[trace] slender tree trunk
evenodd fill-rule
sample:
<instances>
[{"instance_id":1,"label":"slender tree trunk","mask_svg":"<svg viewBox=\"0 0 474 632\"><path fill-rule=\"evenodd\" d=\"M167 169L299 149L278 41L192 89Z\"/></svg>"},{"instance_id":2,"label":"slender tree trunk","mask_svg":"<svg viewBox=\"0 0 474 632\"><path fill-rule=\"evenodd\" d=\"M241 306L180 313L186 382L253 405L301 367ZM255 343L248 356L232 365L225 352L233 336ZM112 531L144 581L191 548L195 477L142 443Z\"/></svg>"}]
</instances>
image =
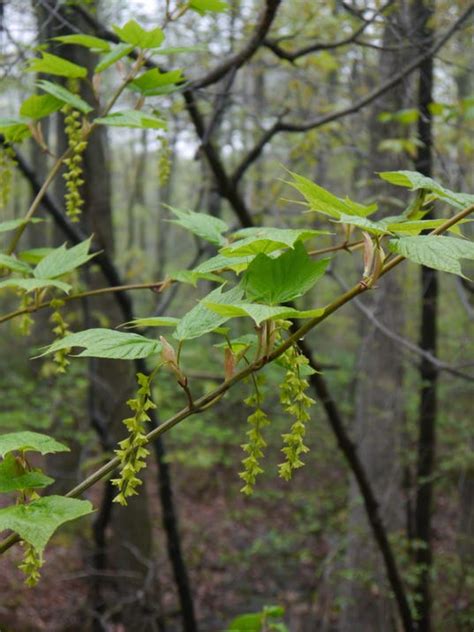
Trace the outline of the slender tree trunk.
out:
<instances>
[{"instance_id":1,"label":"slender tree trunk","mask_svg":"<svg viewBox=\"0 0 474 632\"><path fill-rule=\"evenodd\" d=\"M431 618L432 603L430 585L430 577L432 561L432 507L433 485L432 477L435 459L436 439L437 389L438 370L428 359L422 358L419 369L420 377L419 429L417 469L417 488L415 510L415 538L417 542L415 560L419 570L419 578L416 589L418 596L418 632L432 632ZM421 143L415 163L416 170L427 176L432 176L432 118L429 106L433 99L433 58L429 57L419 68L418 99L419 118L418 123L418 137ZM437 355L438 273L431 268L421 267L421 315L419 347L435 356ZM430 25L434 12L434 0L415 0L413 5L414 23L417 32L417 38L422 49L429 48L433 42L433 33ZM435 217L431 211L425 219Z\"/></svg>"},{"instance_id":2,"label":"slender tree trunk","mask_svg":"<svg viewBox=\"0 0 474 632\"><path fill-rule=\"evenodd\" d=\"M356 389L355 418L353 437L360 457L378 502L382 521L389 533L400 531L403 524L402 473L399 458L403 409L403 362L396 343L385 336L368 321L362 323L362 341L359 353ZM375 546L355 479L351 477L348 529L347 567L353 576L343 587L345 603L340 625L341 632L387 632L397 629L397 617L390 598L379 550ZM388 188L374 176L376 172L406 167L406 158L381 150L380 144L383 140L400 136L403 132L397 124L380 122L379 115L383 112L396 112L405 106L406 85L401 84L382 97L372 109L369 128L370 140L369 177L372 181L369 192L381 200ZM371 308L377 319L394 332L402 334L404 322L400 272L384 278L377 283L377 287L366 300L371 300ZM400 3L387 19L383 43L388 48L406 44L405 34L407 30L405 3ZM382 50L379 56L380 80L388 79L403 63L403 51ZM396 213L397 209L384 202L379 214L388 215Z\"/></svg>"}]
</instances>

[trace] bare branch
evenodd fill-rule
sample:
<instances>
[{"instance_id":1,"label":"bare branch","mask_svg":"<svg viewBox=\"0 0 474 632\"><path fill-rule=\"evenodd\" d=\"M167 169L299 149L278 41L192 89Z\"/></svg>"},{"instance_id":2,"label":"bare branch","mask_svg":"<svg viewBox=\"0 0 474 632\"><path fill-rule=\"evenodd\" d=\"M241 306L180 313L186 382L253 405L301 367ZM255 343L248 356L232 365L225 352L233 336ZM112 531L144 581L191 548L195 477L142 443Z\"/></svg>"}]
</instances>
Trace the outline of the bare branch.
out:
<instances>
[{"instance_id":1,"label":"bare branch","mask_svg":"<svg viewBox=\"0 0 474 632\"><path fill-rule=\"evenodd\" d=\"M277 40L273 39L266 39L263 44L280 58L293 62L297 59L312 53L324 50L333 50L354 43L364 45L364 43L358 41L358 37L367 29L369 25L373 23L375 19L394 3L394 0L389 0L379 11L375 12L371 18L364 21L362 25L350 35L334 42L319 42L299 49L295 51L290 51L286 50L279 45Z\"/></svg>"}]
</instances>

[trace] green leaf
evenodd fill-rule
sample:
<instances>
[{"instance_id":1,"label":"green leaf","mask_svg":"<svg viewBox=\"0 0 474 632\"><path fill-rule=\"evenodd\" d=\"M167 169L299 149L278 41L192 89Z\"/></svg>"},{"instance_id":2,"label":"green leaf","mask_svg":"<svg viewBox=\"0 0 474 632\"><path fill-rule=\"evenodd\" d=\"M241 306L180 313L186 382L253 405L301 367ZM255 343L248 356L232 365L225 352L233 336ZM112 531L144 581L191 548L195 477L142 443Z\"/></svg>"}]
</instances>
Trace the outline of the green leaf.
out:
<instances>
[{"instance_id":1,"label":"green leaf","mask_svg":"<svg viewBox=\"0 0 474 632\"><path fill-rule=\"evenodd\" d=\"M193 285L196 288L198 280L206 280L219 283L224 283L225 279L222 278L215 274L196 271L194 270L181 270L172 273L169 278L172 280Z\"/></svg>"},{"instance_id":2,"label":"green leaf","mask_svg":"<svg viewBox=\"0 0 474 632\"><path fill-rule=\"evenodd\" d=\"M339 198L322 187L303 177L293 172L289 172L295 181L287 183L300 192L306 200L311 211L317 211L334 218L338 219L341 213L365 217L373 213L378 209L377 204L373 204L368 206L357 203L347 198L343 199Z\"/></svg>"},{"instance_id":3,"label":"green leaf","mask_svg":"<svg viewBox=\"0 0 474 632\"><path fill-rule=\"evenodd\" d=\"M45 92L53 96L64 103L69 105L85 114L90 113L93 109L88 103L62 86L45 80L39 80L35 84Z\"/></svg>"},{"instance_id":4,"label":"green leaf","mask_svg":"<svg viewBox=\"0 0 474 632\"><path fill-rule=\"evenodd\" d=\"M324 273L329 263L329 259L321 259L313 262L308 255L302 243L297 241L293 250L288 250L278 257L273 259L264 254L259 254L250 264L244 274L242 282L247 298L253 301L262 301L271 305L276 305L290 301L306 293Z\"/></svg>"},{"instance_id":5,"label":"green leaf","mask_svg":"<svg viewBox=\"0 0 474 632\"><path fill-rule=\"evenodd\" d=\"M26 69L27 72L31 72L49 74L70 78L85 78L87 75L87 70L86 68L71 62L61 57L42 51L41 52L42 58L34 58L30 60Z\"/></svg>"},{"instance_id":6,"label":"green leaf","mask_svg":"<svg viewBox=\"0 0 474 632\"><path fill-rule=\"evenodd\" d=\"M134 49L133 45L125 44L120 44L115 46L105 55L101 58L99 62L95 68L95 73L100 73L107 69L125 56L126 56Z\"/></svg>"},{"instance_id":7,"label":"green leaf","mask_svg":"<svg viewBox=\"0 0 474 632\"><path fill-rule=\"evenodd\" d=\"M397 253L416 263L438 270L456 274L465 278L462 272L461 263L462 259L474 260L474 244L473 242L453 237L441 236L431 236L408 237L403 237L389 242L389 246L392 251Z\"/></svg>"},{"instance_id":8,"label":"green leaf","mask_svg":"<svg viewBox=\"0 0 474 632\"><path fill-rule=\"evenodd\" d=\"M219 250L220 253L227 256L234 256L255 255L261 253L268 253L285 248L293 248L297 241L305 241L322 234L326 235L331 233L327 231L321 231L309 229L284 229L268 227L250 228L243 229L234 234L234 237L244 237Z\"/></svg>"},{"instance_id":9,"label":"green leaf","mask_svg":"<svg viewBox=\"0 0 474 632\"><path fill-rule=\"evenodd\" d=\"M31 275L32 269L28 264L23 261L19 260L15 257L0 253L0 268L6 268L9 270L17 272L24 274Z\"/></svg>"},{"instance_id":10,"label":"green leaf","mask_svg":"<svg viewBox=\"0 0 474 632\"><path fill-rule=\"evenodd\" d=\"M189 5L190 8L202 15L207 12L221 12L226 11L229 7L228 3L221 0L190 0Z\"/></svg>"},{"instance_id":11,"label":"green leaf","mask_svg":"<svg viewBox=\"0 0 474 632\"><path fill-rule=\"evenodd\" d=\"M234 338L229 341L226 341L212 345L217 348L224 348L224 349L229 347L229 342L233 353L236 354L243 352L252 347L255 347L258 343L258 337L254 334L244 334L244 335Z\"/></svg>"},{"instance_id":12,"label":"green leaf","mask_svg":"<svg viewBox=\"0 0 474 632\"><path fill-rule=\"evenodd\" d=\"M205 261L195 268L195 271L204 273L219 270L226 270L226 269L235 271L237 274L246 269L249 263L253 260L254 256L238 257L227 257L219 254Z\"/></svg>"},{"instance_id":13,"label":"green leaf","mask_svg":"<svg viewBox=\"0 0 474 632\"><path fill-rule=\"evenodd\" d=\"M65 243L59 247L54 249L41 260L34 269L33 273L36 278L45 279L53 279L64 275L74 270L96 256L98 253L89 254L92 237L67 250Z\"/></svg>"},{"instance_id":14,"label":"green leaf","mask_svg":"<svg viewBox=\"0 0 474 632\"><path fill-rule=\"evenodd\" d=\"M0 134L2 134L7 142L15 143L20 142L31 135L31 132L28 126L28 121L22 118L2 118L0 120Z\"/></svg>"},{"instance_id":15,"label":"green leaf","mask_svg":"<svg viewBox=\"0 0 474 632\"><path fill-rule=\"evenodd\" d=\"M184 78L183 77L182 70L177 70L166 72L161 72L155 68L146 72L132 82L128 86L129 88L142 94L145 96L153 96L168 93L177 87L176 84L182 83Z\"/></svg>"},{"instance_id":16,"label":"green leaf","mask_svg":"<svg viewBox=\"0 0 474 632\"><path fill-rule=\"evenodd\" d=\"M226 319L240 317L251 317L258 327L263 321L281 319L304 319L318 317L324 312L324 308L319 308L312 310L299 310L281 305L269 305L257 303L235 302L231 304L219 304L208 301L204 301L204 305L208 308Z\"/></svg>"},{"instance_id":17,"label":"green leaf","mask_svg":"<svg viewBox=\"0 0 474 632\"><path fill-rule=\"evenodd\" d=\"M47 543L58 527L67 522L91 513L93 510L91 502L58 496L46 496L27 504L20 504L0 509L0 531L9 529L15 532L24 540L29 543L41 554Z\"/></svg>"},{"instance_id":18,"label":"green leaf","mask_svg":"<svg viewBox=\"0 0 474 632\"><path fill-rule=\"evenodd\" d=\"M109 42L103 39L89 35L79 34L71 34L69 35L61 36L53 38L54 41L58 41L65 44L78 45L82 46L94 51L99 51L106 52L110 50L111 46Z\"/></svg>"},{"instance_id":19,"label":"green leaf","mask_svg":"<svg viewBox=\"0 0 474 632\"><path fill-rule=\"evenodd\" d=\"M444 187L434 180L418 172L403 170L402 171L382 172L379 173L380 178L397 186L401 186L413 190L424 189L431 192L438 198L459 209L462 209L474 203L474 195L463 193L454 192Z\"/></svg>"},{"instance_id":20,"label":"green leaf","mask_svg":"<svg viewBox=\"0 0 474 632\"><path fill-rule=\"evenodd\" d=\"M128 322L123 325L124 328L147 327L176 327L179 322L179 318L167 317L146 317L142 318L138 318Z\"/></svg>"},{"instance_id":21,"label":"green leaf","mask_svg":"<svg viewBox=\"0 0 474 632\"><path fill-rule=\"evenodd\" d=\"M0 493L7 493L15 491L21 491L29 489L43 488L53 483L55 480L47 476L40 471L36 470L32 470L26 471L17 460L13 454L8 454L0 464Z\"/></svg>"},{"instance_id":22,"label":"green leaf","mask_svg":"<svg viewBox=\"0 0 474 632\"><path fill-rule=\"evenodd\" d=\"M110 126L143 129L166 129L167 126L165 121L159 118L154 115L145 113L137 110L123 110L125 111L116 112L103 117L96 118L93 123L96 123Z\"/></svg>"},{"instance_id":23,"label":"green leaf","mask_svg":"<svg viewBox=\"0 0 474 632\"><path fill-rule=\"evenodd\" d=\"M21 260L34 265L38 263L47 255L55 249L51 248L35 248L30 250L19 252L18 256Z\"/></svg>"},{"instance_id":24,"label":"green leaf","mask_svg":"<svg viewBox=\"0 0 474 632\"><path fill-rule=\"evenodd\" d=\"M235 618L229 625L226 632L262 632L263 617L263 613L256 613L254 614L247 614L241 615Z\"/></svg>"},{"instance_id":25,"label":"green leaf","mask_svg":"<svg viewBox=\"0 0 474 632\"><path fill-rule=\"evenodd\" d=\"M8 220L0 223L0 233L7 232L14 230L16 230L27 223L38 223L42 222L43 220L39 218L32 218L27 222L23 219Z\"/></svg>"},{"instance_id":26,"label":"green leaf","mask_svg":"<svg viewBox=\"0 0 474 632\"><path fill-rule=\"evenodd\" d=\"M72 286L64 282L51 279L42 279L30 278L26 279L20 278L11 278L0 282L0 289L5 288L17 288L25 290L27 293L48 287L54 287L61 290L66 293L70 291Z\"/></svg>"},{"instance_id":27,"label":"green leaf","mask_svg":"<svg viewBox=\"0 0 474 632\"><path fill-rule=\"evenodd\" d=\"M115 359L132 360L143 358L161 351L161 343L134 333L126 333L104 328L94 328L70 334L53 342L37 358L60 350L83 346L84 350L76 357L91 357Z\"/></svg>"},{"instance_id":28,"label":"green leaf","mask_svg":"<svg viewBox=\"0 0 474 632\"><path fill-rule=\"evenodd\" d=\"M225 322L227 318L217 314L206 307L205 303L209 302L214 304L227 303L232 303L240 300L243 296L243 292L241 288L237 286L227 292L223 293L222 286L214 290L203 299L182 318L179 323L173 336L179 340L187 340L199 337L214 330Z\"/></svg>"},{"instance_id":29,"label":"green leaf","mask_svg":"<svg viewBox=\"0 0 474 632\"><path fill-rule=\"evenodd\" d=\"M64 452L68 452L69 448L65 445L46 435L40 433L27 431L9 433L0 435L0 456L3 457L7 454L13 451L32 451L39 452L43 455L53 453Z\"/></svg>"},{"instance_id":30,"label":"green leaf","mask_svg":"<svg viewBox=\"0 0 474 632\"><path fill-rule=\"evenodd\" d=\"M367 232L378 235L383 235L391 233L386 226L386 222L382 220L379 222L375 222L367 218L358 216L341 213L339 217L338 223L342 223L351 225L359 228Z\"/></svg>"},{"instance_id":31,"label":"green leaf","mask_svg":"<svg viewBox=\"0 0 474 632\"><path fill-rule=\"evenodd\" d=\"M134 20L129 20L123 27L113 26L113 29L121 40L138 48L147 49L159 48L165 39L165 33L158 27L148 31L144 29Z\"/></svg>"},{"instance_id":32,"label":"green leaf","mask_svg":"<svg viewBox=\"0 0 474 632\"><path fill-rule=\"evenodd\" d=\"M25 117L36 120L47 116L54 112L58 111L63 105L63 102L48 93L44 95L32 95L23 102L20 108L20 114Z\"/></svg>"},{"instance_id":33,"label":"green leaf","mask_svg":"<svg viewBox=\"0 0 474 632\"><path fill-rule=\"evenodd\" d=\"M166 205L178 219L168 220L170 222L178 225L207 241L216 245L220 246L227 243L225 239L222 234L229 230L228 225L221 219L210 215L204 212L196 212L189 210L185 210L179 209Z\"/></svg>"},{"instance_id":34,"label":"green leaf","mask_svg":"<svg viewBox=\"0 0 474 632\"><path fill-rule=\"evenodd\" d=\"M412 235L417 235L425 230L432 230L442 225L446 220L442 217L441 219L408 221L391 223L387 224L387 229L393 233L407 234ZM449 231L460 234L460 229L459 225L473 220L466 219L462 220L455 225L450 227Z\"/></svg>"}]
</instances>

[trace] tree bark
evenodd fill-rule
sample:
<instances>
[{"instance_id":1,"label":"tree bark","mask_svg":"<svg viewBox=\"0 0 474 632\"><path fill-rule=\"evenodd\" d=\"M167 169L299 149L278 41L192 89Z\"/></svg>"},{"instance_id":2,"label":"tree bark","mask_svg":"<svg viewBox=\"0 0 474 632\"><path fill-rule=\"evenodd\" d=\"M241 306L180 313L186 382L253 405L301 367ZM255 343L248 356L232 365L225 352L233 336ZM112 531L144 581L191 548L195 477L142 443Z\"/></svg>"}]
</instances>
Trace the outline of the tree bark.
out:
<instances>
[{"instance_id":1,"label":"tree bark","mask_svg":"<svg viewBox=\"0 0 474 632\"><path fill-rule=\"evenodd\" d=\"M419 373L420 377L419 428L417 470L417 487L414 522L416 546L415 559L419 574L416 588L418 617L417 624L419 632L431 632L432 628L431 618L432 604L430 584L430 577L432 562L432 508L433 486L432 475L435 462L438 371L434 364L423 358L420 363ZM429 177L433 176L432 139L432 118L429 106L433 99L433 58L429 57L420 67L418 85L418 138L421 142L415 162L415 169ZM421 267L421 315L419 347L436 356L437 352L438 278L437 272L431 268ZM417 31L417 39L421 50L431 47L433 41L433 32L430 25L434 12L434 0L416 0L413 4L413 22ZM424 218L428 219L435 218L431 210Z\"/></svg>"},{"instance_id":2,"label":"tree bark","mask_svg":"<svg viewBox=\"0 0 474 632\"><path fill-rule=\"evenodd\" d=\"M358 376L356 384L355 421L352 433L361 460L379 505L381 518L388 532L398 532L403 525L402 474L399 458L403 409L403 362L395 342L387 338L368 321L362 323L362 338L358 361ZM396 617L381 563L380 552L374 545L356 480L351 476L347 555L346 564L353 577L343 586L344 606L340 624L340 632L377 632L397 629ZM394 192L375 176L375 172L406 167L406 162L402 156L395 158L393 153L381 150L380 143L387 138L399 137L403 133L397 124L380 122L379 115L383 112L396 112L405 106L406 87L403 83L385 94L372 109L369 128L370 140L369 176L372 180L369 191L378 200ZM369 298L373 312L377 319L394 332L402 334L404 322L400 272L381 279ZM385 47L406 44L407 27L404 2L399 4L386 21L383 43ZM380 82L386 81L403 63L403 51L382 50L379 56ZM384 202L379 216L394 214L398 211Z\"/></svg>"}]
</instances>

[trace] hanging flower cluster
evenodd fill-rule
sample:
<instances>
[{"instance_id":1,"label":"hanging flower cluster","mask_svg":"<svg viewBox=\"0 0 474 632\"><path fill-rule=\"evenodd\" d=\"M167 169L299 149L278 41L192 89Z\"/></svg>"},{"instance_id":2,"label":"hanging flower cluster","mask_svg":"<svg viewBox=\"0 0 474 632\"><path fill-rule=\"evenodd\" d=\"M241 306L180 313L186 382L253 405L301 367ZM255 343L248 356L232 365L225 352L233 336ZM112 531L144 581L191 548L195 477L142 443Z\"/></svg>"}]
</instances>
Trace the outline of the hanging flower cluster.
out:
<instances>
[{"instance_id":1,"label":"hanging flower cluster","mask_svg":"<svg viewBox=\"0 0 474 632\"><path fill-rule=\"evenodd\" d=\"M146 465L146 458L150 452L144 447L147 443L145 425L150 419L147 411L156 407L151 398L151 377L138 372L137 379L139 386L136 398L128 400L127 404L134 413L132 417L127 418L123 422L129 433L125 439L119 442L119 448L115 451L121 461L120 476L111 482L120 490L114 500L122 505L127 505L127 498L138 494L137 489L142 483L137 475Z\"/></svg>"},{"instance_id":2,"label":"hanging flower cluster","mask_svg":"<svg viewBox=\"0 0 474 632\"><path fill-rule=\"evenodd\" d=\"M54 310L49 320L55 325L52 330L57 339L63 338L65 336L69 333L69 326L62 316L60 309L64 305L64 301L60 299L55 299L51 301L51 306ZM70 352L70 348L62 349L55 352L53 356L53 360L56 364L56 374L64 374L70 362L67 357Z\"/></svg>"},{"instance_id":3,"label":"hanging flower cluster","mask_svg":"<svg viewBox=\"0 0 474 632\"><path fill-rule=\"evenodd\" d=\"M42 556L31 544L25 543L25 549L22 561L17 567L26 575L25 583L27 586L32 587L38 583L40 579L40 570L44 562Z\"/></svg>"},{"instance_id":4,"label":"hanging flower cluster","mask_svg":"<svg viewBox=\"0 0 474 632\"><path fill-rule=\"evenodd\" d=\"M81 113L67 105L61 110L65 115L65 130L68 141L68 146L71 151L71 155L64 160L67 170L63 177L66 181L67 192L65 196L66 210L67 216L74 222L78 222L81 214L84 203L80 190L81 186L84 184L82 162L82 155L86 148L87 144L82 135Z\"/></svg>"},{"instance_id":5,"label":"hanging flower cluster","mask_svg":"<svg viewBox=\"0 0 474 632\"><path fill-rule=\"evenodd\" d=\"M248 417L247 421L250 427L246 434L249 440L241 446L247 455L242 461L243 471L238 474L246 484L240 489L244 494L249 495L253 493L254 488L257 476L263 472L260 462L264 455L264 449L267 445L262 433L262 429L266 426L270 424L270 420L261 407L262 401L262 396L256 381L255 384L255 392L243 402L256 410Z\"/></svg>"},{"instance_id":6,"label":"hanging flower cluster","mask_svg":"<svg viewBox=\"0 0 474 632\"><path fill-rule=\"evenodd\" d=\"M13 174L13 169L16 164L13 149L7 145L0 145L0 209L5 208L7 205L10 198L11 190L11 185Z\"/></svg>"},{"instance_id":7,"label":"hanging flower cluster","mask_svg":"<svg viewBox=\"0 0 474 632\"><path fill-rule=\"evenodd\" d=\"M307 358L299 352L295 346L291 346L282 356L282 362L287 370L284 380L279 386L280 401L286 412L294 418L294 422L291 427L289 432L282 435L284 446L282 450L286 457L284 462L279 465L279 475L286 480L290 480L294 470L304 465L300 456L310 450L304 443L307 422L310 420L309 409L314 402L305 392L309 386L307 381L300 375L309 363Z\"/></svg>"}]
</instances>

